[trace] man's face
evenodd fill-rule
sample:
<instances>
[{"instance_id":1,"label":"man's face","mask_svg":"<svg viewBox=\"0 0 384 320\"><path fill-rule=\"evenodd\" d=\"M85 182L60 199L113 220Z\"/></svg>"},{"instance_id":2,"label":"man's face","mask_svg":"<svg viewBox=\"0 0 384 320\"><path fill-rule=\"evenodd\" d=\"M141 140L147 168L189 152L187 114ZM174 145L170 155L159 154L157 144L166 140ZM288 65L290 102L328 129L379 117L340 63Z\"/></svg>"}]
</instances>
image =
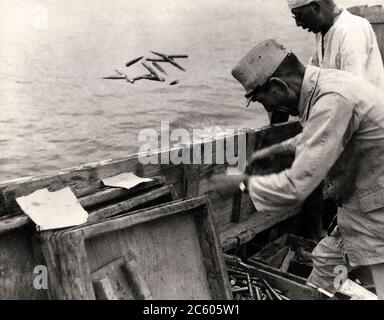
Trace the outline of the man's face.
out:
<instances>
[{"instance_id":1,"label":"man's face","mask_svg":"<svg viewBox=\"0 0 384 320\"><path fill-rule=\"evenodd\" d=\"M272 82L268 83L270 84L265 85L257 90L253 93L252 101L259 102L263 105L267 112L276 111L287 113L292 116L296 116L299 114L298 109L298 105L300 96L293 90L288 87L283 86Z\"/></svg>"},{"instance_id":2,"label":"man's face","mask_svg":"<svg viewBox=\"0 0 384 320\"><path fill-rule=\"evenodd\" d=\"M319 21L318 16L314 8L313 3L312 3L307 4L307 5L292 9L291 11L298 27L302 27L305 30L307 30L311 32L316 33L320 32L320 25Z\"/></svg>"}]
</instances>

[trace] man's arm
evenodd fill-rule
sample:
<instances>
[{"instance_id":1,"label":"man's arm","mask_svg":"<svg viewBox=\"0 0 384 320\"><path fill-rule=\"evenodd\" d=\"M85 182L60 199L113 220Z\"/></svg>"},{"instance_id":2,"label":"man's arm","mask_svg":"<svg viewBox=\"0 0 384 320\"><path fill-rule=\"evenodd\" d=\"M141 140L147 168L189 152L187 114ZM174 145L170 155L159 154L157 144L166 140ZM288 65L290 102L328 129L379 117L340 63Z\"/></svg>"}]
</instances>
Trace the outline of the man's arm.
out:
<instances>
[{"instance_id":1,"label":"man's arm","mask_svg":"<svg viewBox=\"0 0 384 320\"><path fill-rule=\"evenodd\" d=\"M251 173L255 167L262 166L260 167L270 166L271 162L275 161L276 158L281 157L286 157L288 156L293 158L295 153L298 142L301 138L302 134L300 133L295 136L282 142L274 144L273 145L256 151L252 154L248 160L247 168L247 172Z\"/></svg>"},{"instance_id":2,"label":"man's arm","mask_svg":"<svg viewBox=\"0 0 384 320\"><path fill-rule=\"evenodd\" d=\"M302 135L296 149L296 156L291 168L278 173L264 176L253 176L248 179L248 190L255 206L258 210L271 211L292 209L297 210L309 194L316 188L342 153L350 138L353 109L353 105L340 95L334 93L326 95L319 99L313 107L309 118L303 130Z\"/></svg>"}]
</instances>

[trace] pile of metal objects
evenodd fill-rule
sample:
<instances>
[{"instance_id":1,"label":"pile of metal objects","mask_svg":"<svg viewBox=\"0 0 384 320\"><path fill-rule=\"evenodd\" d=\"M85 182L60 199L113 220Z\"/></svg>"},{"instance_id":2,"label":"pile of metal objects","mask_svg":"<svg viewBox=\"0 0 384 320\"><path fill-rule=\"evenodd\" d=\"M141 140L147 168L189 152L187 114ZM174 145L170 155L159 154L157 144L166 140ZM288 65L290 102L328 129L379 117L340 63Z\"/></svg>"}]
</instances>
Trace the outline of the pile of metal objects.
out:
<instances>
[{"instance_id":1,"label":"pile of metal objects","mask_svg":"<svg viewBox=\"0 0 384 320\"><path fill-rule=\"evenodd\" d=\"M240 258L234 256L224 255L231 287L231 290L235 300L290 300L281 290L272 287L267 280L254 276L251 271L256 269L252 266L242 262Z\"/></svg>"}]
</instances>

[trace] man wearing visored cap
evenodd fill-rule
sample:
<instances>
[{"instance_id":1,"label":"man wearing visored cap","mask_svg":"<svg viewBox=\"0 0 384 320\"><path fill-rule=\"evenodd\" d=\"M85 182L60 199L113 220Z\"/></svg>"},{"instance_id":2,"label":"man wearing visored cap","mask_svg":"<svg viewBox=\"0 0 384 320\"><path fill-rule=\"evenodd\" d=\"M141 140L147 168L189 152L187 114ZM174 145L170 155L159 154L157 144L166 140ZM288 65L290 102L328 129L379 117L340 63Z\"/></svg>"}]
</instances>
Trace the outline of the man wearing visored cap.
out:
<instances>
[{"instance_id":1,"label":"man wearing visored cap","mask_svg":"<svg viewBox=\"0 0 384 320\"><path fill-rule=\"evenodd\" d=\"M333 293L337 290L334 283L336 275L334 271L336 266L345 265L348 269L364 265L370 267L379 298L384 300L384 92L367 81L350 73L338 70L324 69L309 65L305 68L293 53L285 49L282 45L271 39L263 42L254 48L241 59L232 70L232 74L245 88L248 105L252 101L258 101L269 111L281 110L298 117L303 128L302 134L296 137L295 158L291 167L278 173L260 176L255 175L217 176L211 181L211 190L215 190L223 196L235 192L240 187L248 192L255 206L258 211L275 211L298 210L310 193L326 178L333 189L338 201L342 206L338 214L338 225L341 232L324 238L313 251L313 270L307 282ZM285 152L285 143L270 147Z\"/></svg>"},{"instance_id":2,"label":"man wearing visored cap","mask_svg":"<svg viewBox=\"0 0 384 320\"><path fill-rule=\"evenodd\" d=\"M288 0L288 6L292 13L298 27L300 27L316 34L316 48L313 58L313 64L321 68L328 68L348 71L364 78L384 90L384 70L382 58L380 53L375 34L369 22L363 18L349 13L348 10L338 7L333 0Z\"/></svg>"},{"instance_id":3,"label":"man wearing visored cap","mask_svg":"<svg viewBox=\"0 0 384 320\"><path fill-rule=\"evenodd\" d=\"M362 77L384 90L384 69L382 59L374 31L369 22L365 19L350 13L345 9L339 8L333 0L288 0L288 6L292 13L298 27L300 27L316 34L316 48L313 57L313 64L321 68L327 68L347 71ZM337 210L335 204L326 196L325 202L327 209L324 213L324 222L330 220ZM325 187L325 195L333 191ZM330 227L334 224L336 217Z\"/></svg>"}]
</instances>

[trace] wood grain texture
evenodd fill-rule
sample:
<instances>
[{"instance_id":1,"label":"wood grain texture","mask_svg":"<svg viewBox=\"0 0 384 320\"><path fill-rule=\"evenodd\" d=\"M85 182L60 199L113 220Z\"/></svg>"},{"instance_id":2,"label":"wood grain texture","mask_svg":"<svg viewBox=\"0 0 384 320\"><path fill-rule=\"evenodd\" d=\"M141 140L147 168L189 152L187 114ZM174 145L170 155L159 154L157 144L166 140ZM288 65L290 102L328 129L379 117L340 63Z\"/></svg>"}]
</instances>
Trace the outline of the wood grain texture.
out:
<instances>
[{"instance_id":1,"label":"wood grain texture","mask_svg":"<svg viewBox=\"0 0 384 320\"><path fill-rule=\"evenodd\" d=\"M95 295L98 299L99 300L118 300L118 296L115 291L113 287L109 278L110 277L106 277L101 279L94 282L93 283L93 284Z\"/></svg>"},{"instance_id":2,"label":"wood grain texture","mask_svg":"<svg viewBox=\"0 0 384 320\"><path fill-rule=\"evenodd\" d=\"M184 201L176 201L172 204L155 207L151 209L146 209L137 211L125 216L113 218L107 221L103 221L97 224L93 225L86 226L82 228L86 238L95 237L109 232L127 228L135 225L143 223L160 218L161 218L181 212L191 210L191 209L205 204L207 198L203 197L191 199Z\"/></svg>"},{"instance_id":3,"label":"wood grain texture","mask_svg":"<svg viewBox=\"0 0 384 320\"><path fill-rule=\"evenodd\" d=\"M94 300L95 298L94 291L92 285L91 276L88 264L88 259L84 239L84 235L80 229L75 231L67 232L61 232L57 241L60 241L61 246L58 249L62 251L58 252L62 271L62 279L63 297L64 299L85 300Z\"/></svg>"},{"instance_id":4,"label":"wood grain texture","mask_svg":"<svg viewBox=\"0 0 384 320\"><path fill-rule=\"evenodd\" d=\"M48 299L46 289L37 290L34 286L34 281L37 274L34 274L35 267L45 265L44 260L34 254L34 251L32 238L35 232L32 228L19 228L13 232L0 235L0 300L12 300L35 299Z\"/></svg>"},{"instance_id":5,"label":"wood grain texture","mask_svg":"<svg viewBox=\"0 0 384 320\"><path fill-rule=\"evenodd\" d=\"M200 176L200 167L199 165L189 164L183 164L183 197L186 198L190 198L197 197L199 194Z\"/></svg>"},{"instance_id":6,"label":"wood grain texture","mask_svg":"<svg viewBox=\"0 0 384 320\"><path fill-rule=\"evenodd\" d=\"M15 230L23 227L31 223L32 221L28 216L24 214L19 214L21 215L13 216L6 216L0 217L0 234L1 234Z\"/></svg>"},{"instance_id":7,"label":"wood grain texture","mask_svg":"<svg viewBox=\"0 0 384 320\"><path fill-rule=\"evenodd\" d=\"M109 218L131 210L135 208L146 204L163 197L172 195L170 188L166 186L145 193L124 201L90 212L88 218L87 223L94 223L103 219Z\"/></svg>"},{"instance_id":8,"label":"wood grain texture","mask_svg":"<svg viewBox=\"0 0 384 320\"><path fill-rule=\"evenodd\" d=\"M182 166L171 164L160 164L162 158L169 158L172 152L182 152L186 147L195 150L192 152L200 153L205 164L209 163L210 159L204 158L204 154L207 150L210 158L212 155L211 163L217 165L216 150L226 143L224 138L199 143L195 143L191 146L185 147L179 147L168 150L161 150L151 155L152 160L156 163L143 165L142 161L143 155L136 155L116 160L108 160L87 164L79 167L67 169L52 174L32 177L28 177L5 182L0 184L0 204L2 208L0 214L5 215L14 215L21 212L15 200L18 196L24 196L42 188L47 188L51 191L55 191L69 186L78 198L93 193L103 188L101 180L124 172L133 172L141 176L148 177L162 175L167 179L168 183L174 185L177 193L181 195L183 188L183 184L182 180L183 170ZM263 147L280 141L288 138L296 134L298 130L298 123L294 122L271 127L267 127L256 130L249 129L250 134L255 136L256 143L255 148Z\"/></svg>"},{"instance_id":9,"label":"wood grain texture","mask_svg":"<svg viewBox=\"0 0 384 320\"><path fill-rule=\"evenodd\" d=\"M44 231L39 234L40 240L40 246L45 262L49 274L48 289L48 296L50 300L59 300L63 295L63 291L61 281L61 271L59 262L57 256L59 252L56 245L55 236L55 231Z\"/></svg>"},{"instance_id":10,"label":"wood grain texture","mask_svg":"<svg viewBox=\"0 0 384 320\"><path fill-rule=\"evenodd\" d=\"M166 186L157 190L149 191L152 188L165 185L165 177L153 177L154 181L142 185L132 190L128 190L121 188L104 188L100 191L96 192L84 197L80 197L79 200L80 204L87 210L100 206L108 202L121 200L124 197L138 195L120 204L116 204L99 210L100 211L92 211L87 222L95 222L102 218L104 218L118 214L123 211L127 211L135 208L135 207L144 205L148 202L152 201L168 195L173 199L177 198L173 186ZM0 217L0 234L20 228L33 222L28 216L23 213L22 214ZM141 195L137 194L145 193Z\"/></svg>"},{"instance_id":11,"label":"wood grain texture","mask_svg":"<svg viewBox=\"0 0 384 320\"><path fill-rule=\"evenodd\" d=\"M127 277L128 283L130 286L136 300L152 300L153 298L141 274L143 270L140 270L136 261L132 259L131 261L127 259L124 264L123 267Z\"/></svg>"},{"instance_id":12,"label":"wood grain texture","mask_svg":"<svg viewBox=\"0 0 384 320\"><path fill-rule=\"evenodd\" d=\"M126 256L120 256L113 260L101 266L96 270L91 273L92 281L94 289L96 300L133 300L134 296L132 291L129 287L126 275L124 274L123 267L128 257L129 259L132 257L132 253L130 253ZM88 256L88 263L92 260L92 256ZM89 253L92 252L92 247L87 249Z\"/></svg>"},{"instance_id":13,"label":"wood grain texture","mask_svg":"<svg viewBox=\"0 0 384 320\"><path fill-rule=\"evenodd\" d=\"M96 192L79 198L79 202L80 202L84 209L88 210L87 209L102 205L104 203L130 197L143 193L150 189L160 186L164 186L166 183L165 177L160 176L156 177L152 177L153 181L142 183L137 186L133 188L128 190L123 188L111 187L106 187Z\"/></svg>"},{"instance_id":14,"label":"wood grain texture","mask_svg":"<svg viewBox=\"0 0 384 320\"><path fill-rule=\"evenodd\" d=\"M130 289L127 295L137 299L209 299L230 299L230 291L218 239L208 212L207 197L179 201L153 208L141 210L136 213L101 222L95 225L80 227L75 230L57 232L57 239L60 243L60 267L62 271L63 296L67 299L95 299L94 292L85 285L96 281L97 295L107 297L107 290L113 290L118 298L111 274L100 272L101 268L122 256L127 256L123 269ZM106 278L110 278L110 285L103 280L104 284L99 281Z\"/></svg>"},{"instance_id":15,"label":"wood grain texture","mask_svg":"<svg viewBox=\"0 0 384 320\"><path fill-rule=\"evenodd\" d=\"M227 229L220 233L220 240L223 248L225 252L252 239L255 235L295 215L299 214L299 212L291 212L287 211L285 212L276 212L272 213L258 212L250 216L247 220L243 222L238 224L234 223L228 225Z\"/></svg>"},{"instance_id":16,"label":"wood grain texture","mask_svg":"<svg viewBox=\"0 0 384 320\"><path fill-rule=\"evenodd\" d=\"M212 298L216 300L229 300L233 298L229 284L229 280L224 261L218 235L214 226L213 220L210 214L210 204L207 200L207 209L204 213L198 212L195 217L196 228L199 234L200 246L202 251L207 277L212 294Z\"/></svg>"},{"instance_id":17,"label":"wood grain texture","mask_svg":"<svg viewBox=\"0 0 384 320\"><path fill-rule=\"evenodd\" d=\"M21 213L16 201L16 197L26 195L38 189L47 188L53 192L67 186L71 187L76 196L85 198L95 193L103 190L102 179L124 172L133 172L140 176L147 177L159 176L163 175L169 184L174 184L176 196L182 196L186 193L183 178L184 170L183 166L170 164L166 165L154 164L143 165L136 156L115 160L109 160L88 164L80 167L64 170L48 175L18 179L0 184L0 216L4 217L0 220L0 224L7 233L0 235L1 239L8 239L1 243L0 255L10 266L19 271L12 275L8 272L4 272L5 278L0 278L0 296L33 298L45 296L45 293L28 290L31 275L24 272L27 266L36 265L36 260L31 256L30 249L29 235L24 232L24 227L28 220L19 216L14 220L8 219ZM254 141L246 150L258 149L291 137L300 131L300 127L297 122L254 130L248 129L250 137L254 137ZM234 228L237 224L231 223L233 211L233 198L224 201L214 197L209 197L212 201L212 217L215 225L218 230L227 234L229 229ZM208 179L215 174L224 171L227 164L205 164L199 165L200 182L199 187L199 193L204 195ZM253 236L253 231L246 233L240 223L237 229L242 242L249 236ZM209 143L194 144L193 148L198 148L203 156L205 151L210 149ZM234 233L230 234L230 239L226 242L236 246L238 242ZM157 159L170 151L162 151L156 154ZM14 251L20 253L17 258L13 258ZM10 289L11 284L19 290ZM249 206L250 213L253 214L253 209ZM262 230L267 225L262 223ZM251 222L256 220L250 216ZM17 273L20 276L14 277Z\"/></svg>"}]
</instances>

